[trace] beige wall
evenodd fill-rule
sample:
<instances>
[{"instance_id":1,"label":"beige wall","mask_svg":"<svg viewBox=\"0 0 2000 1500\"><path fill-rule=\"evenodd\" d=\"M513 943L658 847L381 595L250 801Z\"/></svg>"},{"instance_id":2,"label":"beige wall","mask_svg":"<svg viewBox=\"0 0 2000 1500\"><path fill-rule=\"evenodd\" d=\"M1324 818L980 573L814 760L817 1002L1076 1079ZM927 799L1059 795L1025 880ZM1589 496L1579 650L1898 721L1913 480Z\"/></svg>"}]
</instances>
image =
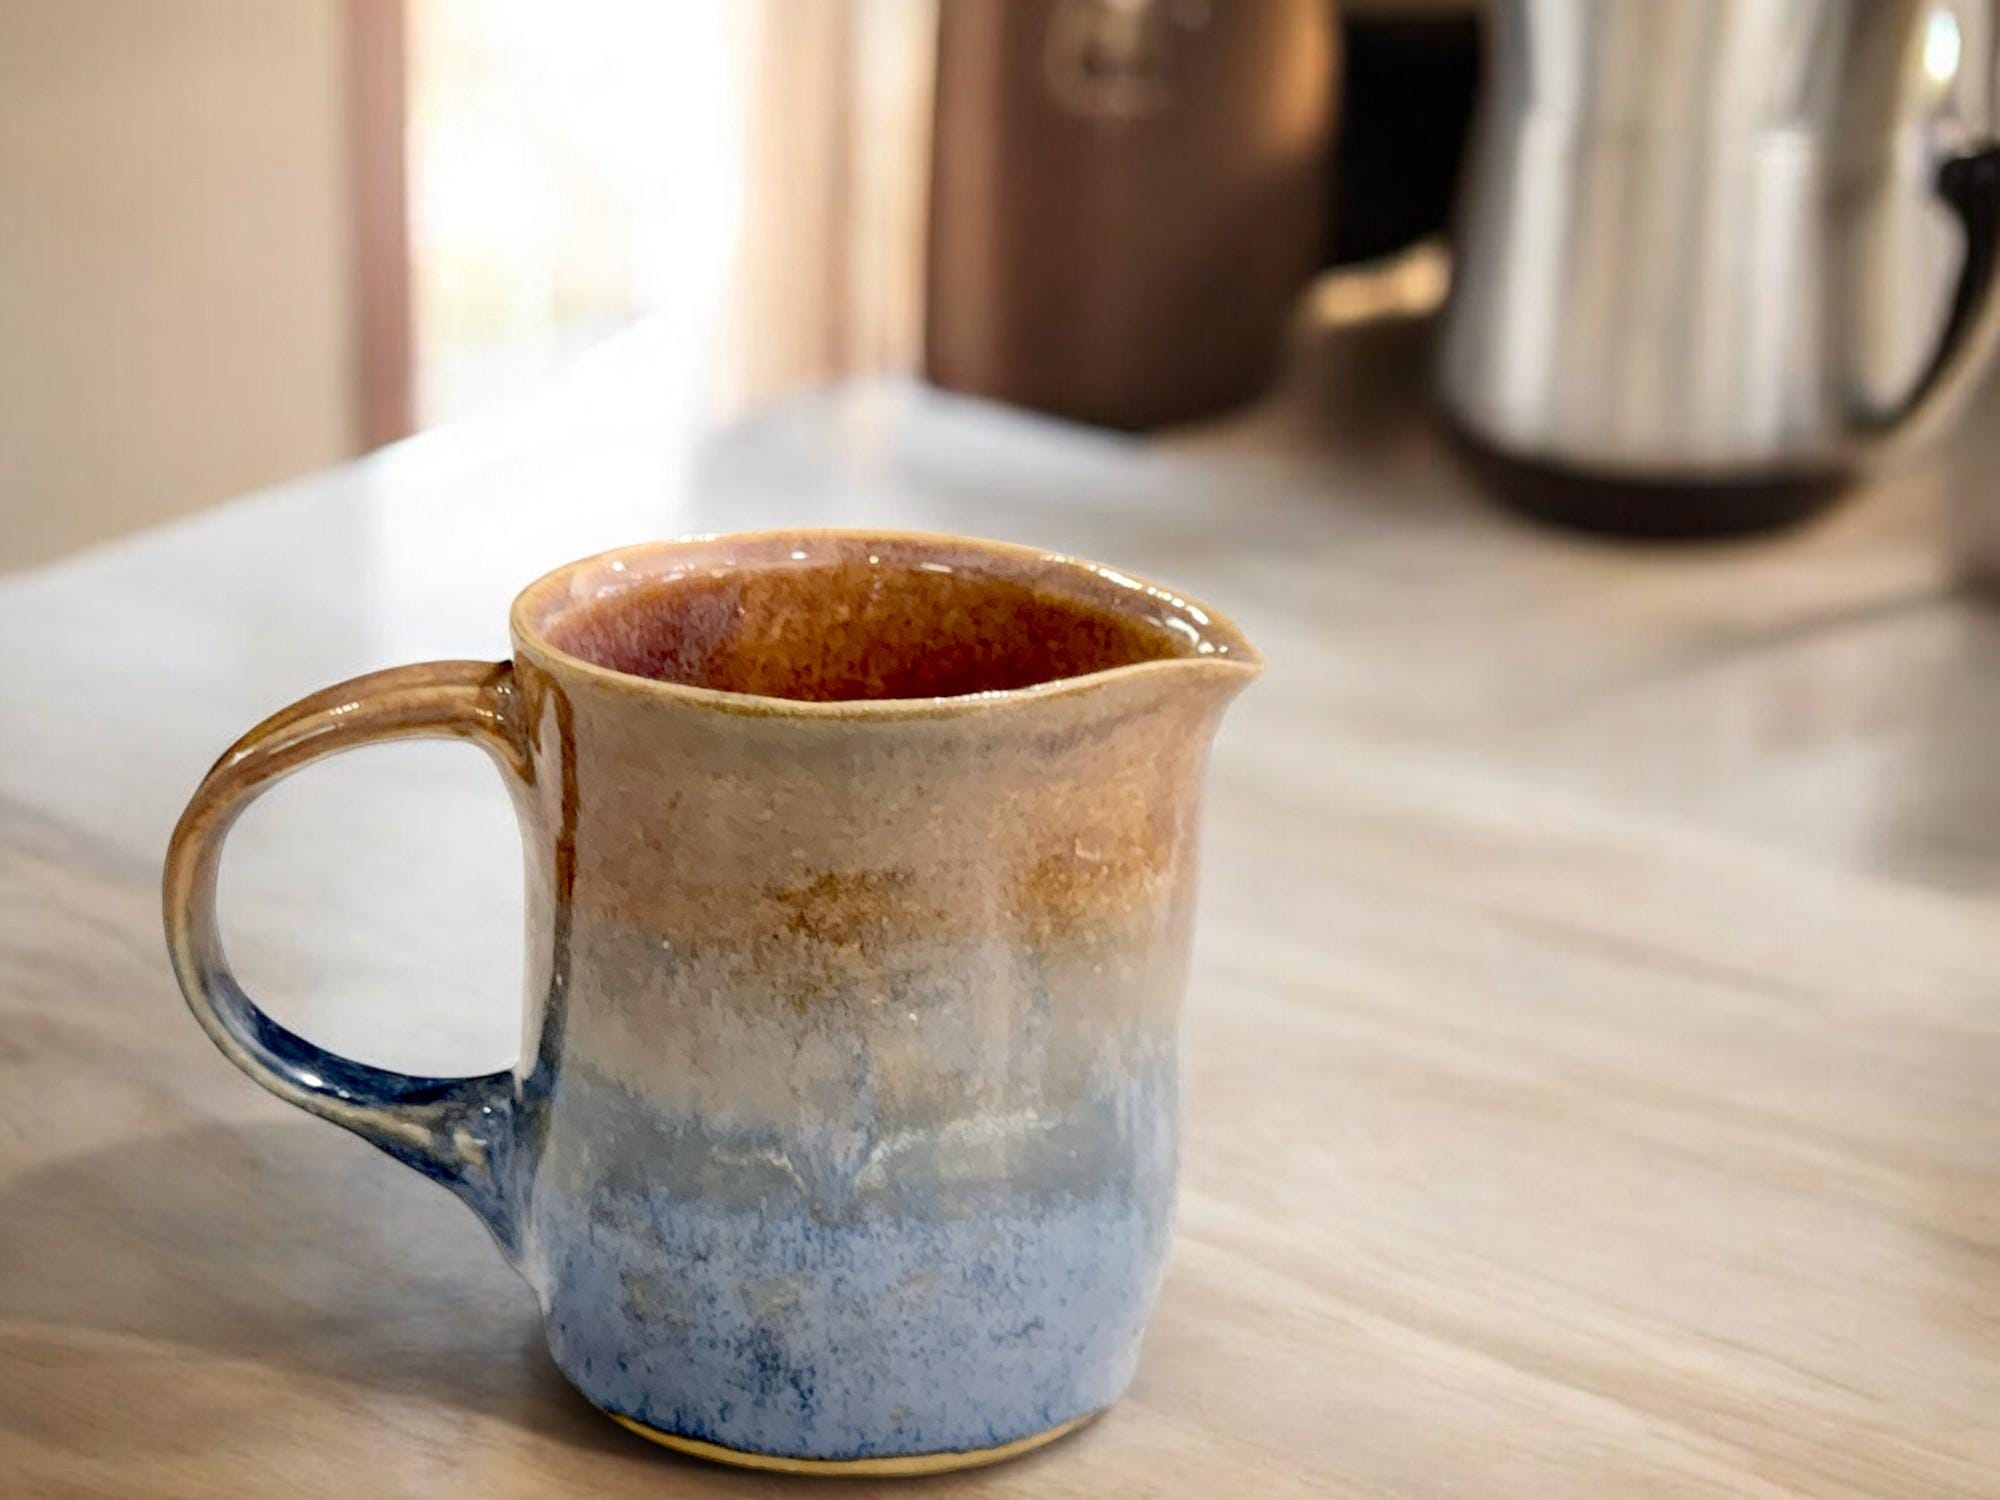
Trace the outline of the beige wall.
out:
<instances>
[{"instance_id":1,"label":"beige wall","mask_svg":"<svg viewBox=\"0 0 2000 1500\"><path fill-rule=\"evenodd\" d=\"M356 433L344 121L342 0L0 0L0 568L31 562L318 466L352 452Z\"/></svg>"}]
</instances>

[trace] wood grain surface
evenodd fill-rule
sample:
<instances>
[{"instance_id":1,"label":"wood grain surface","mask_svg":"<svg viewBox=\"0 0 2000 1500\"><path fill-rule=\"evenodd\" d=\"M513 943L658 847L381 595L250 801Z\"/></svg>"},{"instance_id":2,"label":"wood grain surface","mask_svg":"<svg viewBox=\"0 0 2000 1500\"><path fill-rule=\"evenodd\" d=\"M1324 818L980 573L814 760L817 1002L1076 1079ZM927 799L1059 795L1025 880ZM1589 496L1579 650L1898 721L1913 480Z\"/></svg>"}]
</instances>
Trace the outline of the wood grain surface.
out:
<instances>
[{"instance_id":1,"label":"wood grain surface","mask_svg":"<svg viewBox=\"0 0 2000 1500\"><path fill-rule=\"evenodd\" d=\"M1951 589L1940 512L1984 471L1960 458L1910 466L1804 533L1717 548L1625 549L1533 530L1486 507L1420 415L1417 333L1389 324L1320 337L1281 396L1218 427L1137 445L879 382L836 389L705 435L649 409L641 338L536 405L0 585L0 1496L772 1495L801 1485L678 1460L613 1427L569 1391L543 1354L535 1304L464 1209L382 1155L263 1096L211 1051L174 992L160 945L156 881L167 830L209 757L264 712L331 679L405 659L500 654L513 588L568 556L656 534L773 523L896 523L1052 544L1176 581L1238 615L1272 665L1228 722L1215 757L1190 1015L1190 1117L1179 1244L1134 1392L1101 1423L1035 1457L950 1480L843 1485L841 1494L1994 1497L2000 1482L2000 616ZM517 1045L519 878L510 815L487 767L452 747L390 747L287 783L233 840L223 897L238 968L281 1018L372 1062L462 1072L504 1065Z\"/></svg>"}]
</instances>

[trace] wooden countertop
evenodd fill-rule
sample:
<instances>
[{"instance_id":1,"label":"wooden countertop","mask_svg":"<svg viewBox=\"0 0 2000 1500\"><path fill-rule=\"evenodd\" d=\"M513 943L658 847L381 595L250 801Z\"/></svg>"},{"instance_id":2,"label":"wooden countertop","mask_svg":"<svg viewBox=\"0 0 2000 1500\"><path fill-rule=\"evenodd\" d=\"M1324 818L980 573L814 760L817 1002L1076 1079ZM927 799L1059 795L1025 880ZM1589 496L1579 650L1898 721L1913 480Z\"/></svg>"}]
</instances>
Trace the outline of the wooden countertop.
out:
<instances>
[{"instance_id":1,"label":"wooden countertop","mask_svg":"<svg viewBox=\"0 0 2000 1500\"><path fill-rule=\"evenodd\" d=\"M1137 444L880 383L816 393L714 434L659 417L668 401L612 356L534 405L0 584L0 1496L640 1496L775 1493L796 1485L680 1461L614 1428L569 1391L543 1354L534 1301L462 1207L365 1145L268 1099L213 1052L179 1002L160 945L156 877L169 826L207 761L262 713L329 680L403 659L501 654L511 592L545 567L608 544L691 530L833 520L968 531L1067 548L1175 581L1237 614L1272 662L1227 723L1215 757L1190 1019L1190 1122L1179 1246L1131 1399L1074 1441L934 1488L991 1495L2000 1497L2000 615L1951 594L1938 517L1965 464L1919 464L1802 534L1748 545L1649 551L1562 537L1510 521L1469 492L1413 400L1414 334L1387 324L1325 337L1283 394L1241 419ZM336 762L267 798L233 841L223 894L238 968L281 1018L368 1060L436 1072L503 1067L518 1043L519 875L511 816L479 758L449 746L394 746Z\"/></svg>"}]
</instances>

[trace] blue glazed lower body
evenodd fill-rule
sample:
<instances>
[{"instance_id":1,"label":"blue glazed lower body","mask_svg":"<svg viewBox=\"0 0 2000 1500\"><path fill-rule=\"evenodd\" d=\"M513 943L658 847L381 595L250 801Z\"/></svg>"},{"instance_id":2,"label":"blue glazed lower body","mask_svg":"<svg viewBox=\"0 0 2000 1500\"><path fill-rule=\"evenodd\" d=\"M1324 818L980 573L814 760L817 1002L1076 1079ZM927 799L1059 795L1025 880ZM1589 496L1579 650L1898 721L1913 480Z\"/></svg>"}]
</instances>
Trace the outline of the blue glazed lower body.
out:
<instances>
[{"instance_id":1,"label":"blue glazed lower body","mask_svg":"<svg viewBox=\"0 0 2000 1500\"><path fill-rule=\"evenodd\" d=\"M747 1454L845 1461L985 1450L1042 1434L1112 1404L1129 1384L1169 1250L1175 1191L1178 1091L1170 1062L1104 1078L1063 1107L957 1122L942 1132L888 1132L860 1117L852 1130L775 1133L656 1113L650 1102L574 1068L557 1091L533 1184L523 1269L540 1295L555 1363L593 1404L654 1431Z\"/></svg>"},{"instance_id":2,"label":"blue glazed lower body","mask_svg":"<svg viewBox=\"0 0 2000 1500\"><path fill-rule=\"evenodd\" d=\"M927 1222L864 1216L838 1224L664 1199L556 1207L545 1234L549 1346L559 1367L592 1403L660 1431L744 1452L821 1460L981 1450L1026 1438L1103 1408L1119 1398L1131 1378L1165 1254L1165 1215L1127 1202L1073 1202L1030 1213Z\"/></svg>"}]
</instances>

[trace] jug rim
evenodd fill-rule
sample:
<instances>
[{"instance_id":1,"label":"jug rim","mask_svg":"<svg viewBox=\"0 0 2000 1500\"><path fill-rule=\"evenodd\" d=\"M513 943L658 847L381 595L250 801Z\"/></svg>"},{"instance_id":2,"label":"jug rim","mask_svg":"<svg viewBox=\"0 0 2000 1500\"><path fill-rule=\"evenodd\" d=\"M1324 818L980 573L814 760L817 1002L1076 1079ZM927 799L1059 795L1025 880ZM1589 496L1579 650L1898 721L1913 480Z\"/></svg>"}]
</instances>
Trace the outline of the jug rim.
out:
<instances>
[{"instance_id":1,"label":"jug rim","mask_svg":"<svg viewBox=\"0 0 2000 1500\"><path fill-rule=\"evenodd\" d=\"M1262 672L1265 660L1234 621L1218 610L1153 580L1067 553L984 538L895 528L813 527L696 533L614 548L571 561L540 576L518 593L509 612L515 653L614 692L763 717L870 720L932 718L984 713L1084 693L1118 681L1192 670L1234 678L1243 686ZM1188 641L1187 650L1016 686L948 696L806 699L743 692L640 675L591 660L555 644L549 627L566 613L645 583L682 576L662 563L698 561L700 567L805 565L836 558L870 543L987 565L996 576L1041 587L1060 598L1158 624Z\"/></svg>"}]
</instances>

